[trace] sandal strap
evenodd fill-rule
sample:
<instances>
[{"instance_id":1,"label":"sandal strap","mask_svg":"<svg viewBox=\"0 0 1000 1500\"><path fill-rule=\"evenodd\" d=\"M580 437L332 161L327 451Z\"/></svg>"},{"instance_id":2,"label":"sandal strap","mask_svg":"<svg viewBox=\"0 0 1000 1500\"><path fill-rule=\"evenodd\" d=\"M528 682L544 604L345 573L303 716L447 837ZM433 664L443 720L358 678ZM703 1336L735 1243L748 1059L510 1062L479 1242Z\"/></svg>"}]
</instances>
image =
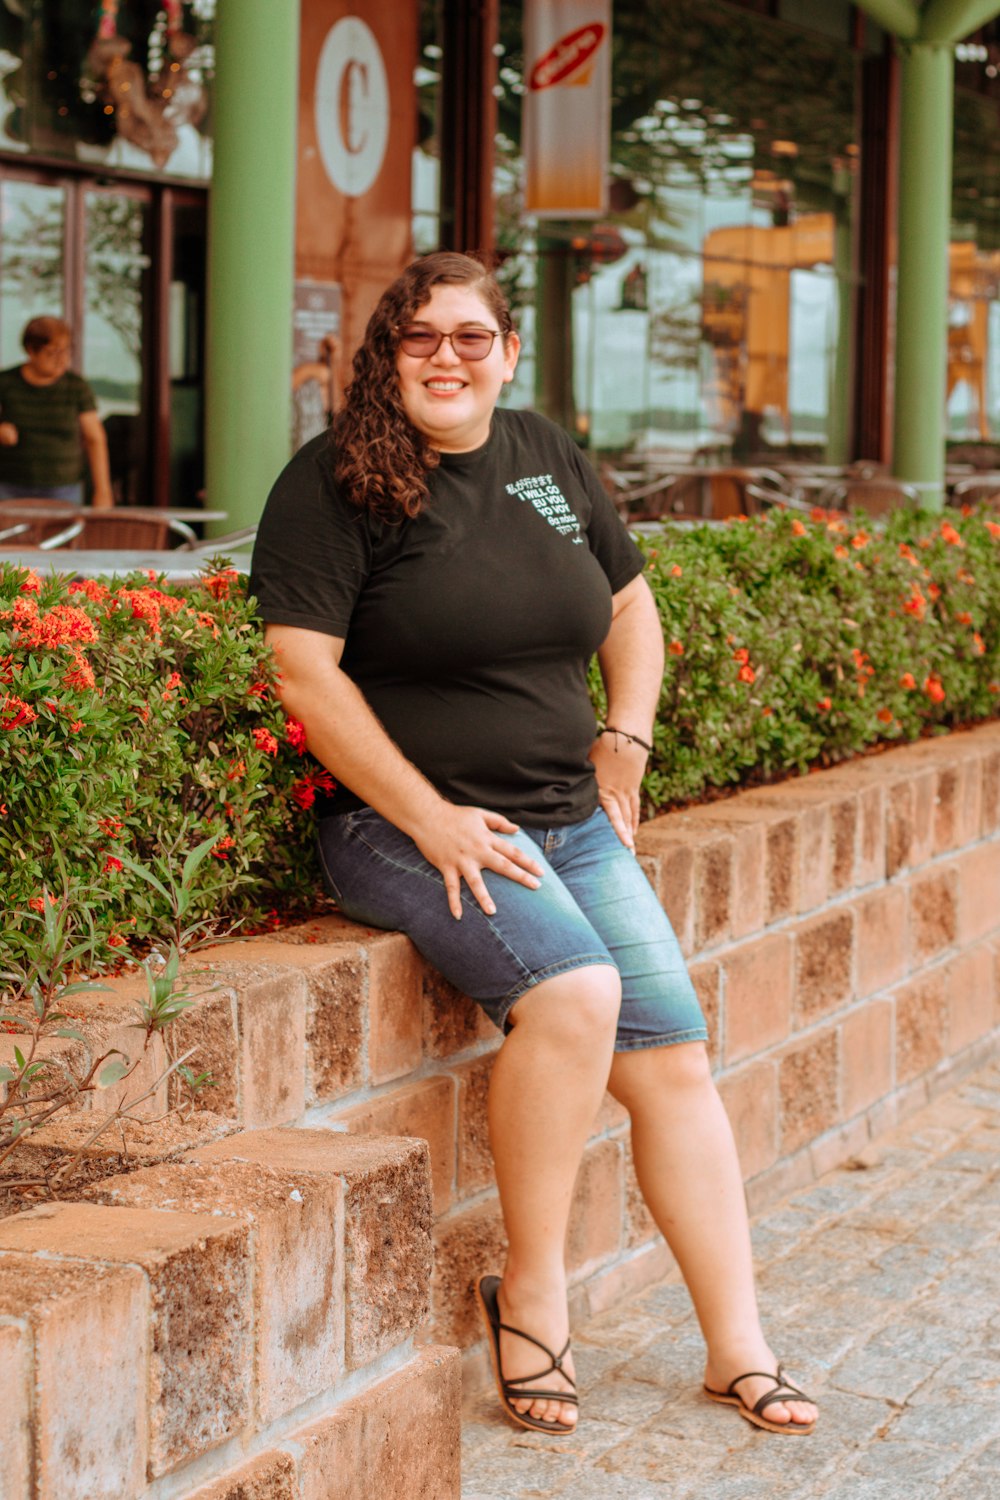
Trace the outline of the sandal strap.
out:
<instances>
[{"instance_id":1,"label":"sandal strap","mask_svg":"<svg viewBox=\"0 0 1000 1500\"><path fill-rule=\"evenodd\" d=\"M504 1381L504 1389L508 1399L516 1400L527 1399L545 1399L579 1406L579 1398L575 1392L567 1392L555 1390L551 1388L533 1388L525 1389L519 1388L515 1382Z\"/></svg>"},{"instance_id":2,"label":"sandal strap","mask_svg":"<svg viewBox=\"0 0 1000 1500\"><path fill-rule=\"evenodd\" d=\"M569 1351L571 1343L569 1337L557 1356L545 1343L520 1329L502 1322L496 1324L498 1331L505 1331L533 1344L549 1358L550 1364L544 1369L530 1376L520 1377L521 1380L534 1380L542 1378L554 1372L558 1373L576 1389L576 1381L564 1368L562 1362Z\"/></svg>"},{"instance_id":3,"label":"sandal strap","mask_svg":"<svg viewBox=\"0 0 1000 1500\"><path fill-rule=\"evenodd\" d=\"M755 1371L747 1372L732 1381L726 1394L735 1395L741 1400L734 1388L741 1382L750 1378L768 1379L775 1382L773 1389L761 1396L752 1408L753 1413L761 1416L768 1406L784 1401L797 1398L811 1404L815 1404L809 1396L799 1388L786 1381L780 1364L776 1373Z\"/></svg>"}]
</instances>

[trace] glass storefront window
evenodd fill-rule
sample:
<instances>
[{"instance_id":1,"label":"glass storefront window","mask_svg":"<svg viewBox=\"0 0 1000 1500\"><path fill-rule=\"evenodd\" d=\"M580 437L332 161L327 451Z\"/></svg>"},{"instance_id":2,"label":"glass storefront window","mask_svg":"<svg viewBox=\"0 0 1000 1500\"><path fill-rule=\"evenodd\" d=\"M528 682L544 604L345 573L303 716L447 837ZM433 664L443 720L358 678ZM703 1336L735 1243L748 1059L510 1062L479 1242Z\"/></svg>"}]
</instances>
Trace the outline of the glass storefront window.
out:
<instances>
[{"instance_id":1,"label":"glass storefront window","mask_svg":"<svg viewBox=\"0 0 1000 1500\"><path fill-rule=\"evenodd\" d=\"M84 198L85 232L84 279L86 302L83 330L82 366L95 393L102 418L114 413L135 418L142 403L142 345L144 293L150 262L147 246L148 204L140 199L118 193L87 191Z\"/></svg>"},{"instance_id":2,"label":"glass storefront window","mask_svg":"<svg viewBox=\"0 0 1000 1500\"><path fill-rule=\"evenodd\" d=\"M125 168L146 174L202 180L210 178L212 157L210 106L214 66L213 27L215 0L86 0L17 0L16 6L0 5L0 148L28 150L111 168Z\"/></svg>"},{"instance_id":3,"label":"glass storefront window","mask_svg":"<svg viewBox=\"0 0 1000 1500\"><path fill-rule=\"evenodd\" d=\"M27 322L35 316L65 316L64 267L66 220L66 190L61 186L7 179L0 181L0 355L0 363L5 368L23 362L22 331Z\"/></svg>"},{"instance_id":4,"label":"glass storefront window","mask_svg":"<svg viewBox=\"0 0 1000 1500\"><path fill-rule=\"evenodd\" d=\"M947 336L947 438L957 445L991 443L1000 438L1000 158L985 145L997 137L997 101L958 87L956 91L951 243L949 253L949 314ZM984 46L984 70L991 62Z\"/></svg>"},{"instance_id":5,"label":"glass storefront window","mask_svg":"<svg viewBox=\"0 0 1000 1500\"><path fill-rule=\"evenodd\" d=\"M572 409L560 412L596 450L666 451L678 457L846 456L852 304L852 233L858 158L856 135L856 59L846 42L763 18L739 6L690 0L652 8L637 0L615 0L612 86L611 207L604 224L536 224L524 218L509 181L520 165L517 139L522 73L519 4L501 8L501 138L496 182L502 238L517 253L503 270L527 303L519 322L528 347L511 399L529 404L542 387L532 381L532 331L537 317L551 317L555 264L568 265L573 338ZM537 309L532 307L532 285L544 286Z\"/></svg>"}]
</instances>

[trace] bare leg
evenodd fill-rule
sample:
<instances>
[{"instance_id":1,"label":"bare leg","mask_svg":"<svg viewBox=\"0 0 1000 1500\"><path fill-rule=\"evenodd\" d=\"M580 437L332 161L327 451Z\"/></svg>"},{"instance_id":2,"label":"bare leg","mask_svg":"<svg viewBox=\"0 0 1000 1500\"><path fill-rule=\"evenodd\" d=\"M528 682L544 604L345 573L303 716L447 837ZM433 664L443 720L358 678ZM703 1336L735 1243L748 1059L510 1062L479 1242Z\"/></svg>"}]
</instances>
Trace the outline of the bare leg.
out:
<instances>
[{"instance_id":1,"label":"bare leg","mask_svg":"<svg viewBox=\"0 0 1000 1500\"><path fill-rule=\"evenodd\" d=\"M754 1285L750 1238L741 1173L730 1124L711 1077L705 1047L700 1043L686 1043L614 1055L609 1090L630 1111L636 1172L642 1193L686 1280L707 1346L706 1385L723 1391L733 1379L749 1370L774 1371L778 1366L761 1329ZM766 1416L774 1422L811 1422L817 1409L809 1403L791 1402L768 1407ZM748 1380L739 1387L741 1397L750 1405L774 1383Z\"/></svg>"},{"instance_id":2,"label":"bare leg","mask_svg":"<svg viewBox=\"0 0 1000 1500\"><path fill-rule=\"evenodd\" d=\"M518 1001L512 1013L513 1026L497 1056L492 1072L489 1099L490 1137L509 1247L499 1298L502 1321L533 1335L558 1354L568 1335L564 1254L566 1231L574 1181L586 1140L607 1085L620 1000L618 972L607 964L573 970L538 984ZM535 1374L546 1361L537 1348L511 1335L501 1334L501 1361L507 1381ZM574 1423L577 1409L569 1404L539 1400L514 1403L518 1410L548 1421ZM545 1380L531 1383L566 1389L557 1373Z\"/></svg>"}]
</instances>

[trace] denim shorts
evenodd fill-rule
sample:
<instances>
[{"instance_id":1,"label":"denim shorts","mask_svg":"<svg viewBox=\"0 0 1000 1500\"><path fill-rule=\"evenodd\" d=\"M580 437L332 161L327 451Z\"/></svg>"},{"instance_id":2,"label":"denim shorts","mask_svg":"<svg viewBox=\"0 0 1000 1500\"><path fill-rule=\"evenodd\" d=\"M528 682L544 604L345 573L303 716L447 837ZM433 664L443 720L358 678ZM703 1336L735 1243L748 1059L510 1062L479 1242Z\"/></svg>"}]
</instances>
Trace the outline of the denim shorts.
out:
<instances>
[{"instance_id":1,"label":"denim shorts","mask_svg":"<svg viewBox=\"0 0 1000 1500\"><path fill-rule=\"evenodd\" d=\"M36 498L81 504L83 500L83 481L77 483L58 485L42 485L27 483L16 484L0 483L0 500L28 498Z\"/></svg>"},{"instance_id":2,"label":"denim shorts","mask_svg":"<svg viewBox=\"0 0 1000 1500\"><path fill-rule=\"evenodd\" d=\"M509 839L529 853L544 869L539 889L531 889L489 870L482 872L497 913L487 916L463 883L461 922L450 914L441 873L423 858L412 839L369 807L324 819L319 826L319 850L328 888L344 915L367 925L406 933L424 957L461 991L479 1003L498 1028L508 1030L511 1007L530 987L558 974L589 965L612 965L620 972L623 995L615 1047L618 1052L707 1039L705 1023L673 931L635 856L621 843L602 809L578 824L545 830L523 828Z\"/></svg>"}]
</instances>

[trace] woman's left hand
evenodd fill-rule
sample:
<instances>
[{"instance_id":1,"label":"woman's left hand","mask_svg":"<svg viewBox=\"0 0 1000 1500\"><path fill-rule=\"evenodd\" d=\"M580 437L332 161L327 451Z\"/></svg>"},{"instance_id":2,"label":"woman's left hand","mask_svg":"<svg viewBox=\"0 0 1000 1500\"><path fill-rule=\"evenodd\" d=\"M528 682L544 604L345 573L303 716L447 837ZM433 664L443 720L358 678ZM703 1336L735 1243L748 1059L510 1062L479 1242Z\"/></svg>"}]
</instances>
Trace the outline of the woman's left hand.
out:
<instances>
[{"instance_id":1,"label":"woman's left hand","mask_svg":"<svg viewBox=\"0 0 1000 1500\"><path fill-rule=\"evenodd\" d=\"M647 753L642 747L614 734L604 734L595 739L589 757L595 768L600 802L621 842L634 852L635 846L635 835L640 819L640 785L646 767Z\"/></svg>"}]
</instances>

